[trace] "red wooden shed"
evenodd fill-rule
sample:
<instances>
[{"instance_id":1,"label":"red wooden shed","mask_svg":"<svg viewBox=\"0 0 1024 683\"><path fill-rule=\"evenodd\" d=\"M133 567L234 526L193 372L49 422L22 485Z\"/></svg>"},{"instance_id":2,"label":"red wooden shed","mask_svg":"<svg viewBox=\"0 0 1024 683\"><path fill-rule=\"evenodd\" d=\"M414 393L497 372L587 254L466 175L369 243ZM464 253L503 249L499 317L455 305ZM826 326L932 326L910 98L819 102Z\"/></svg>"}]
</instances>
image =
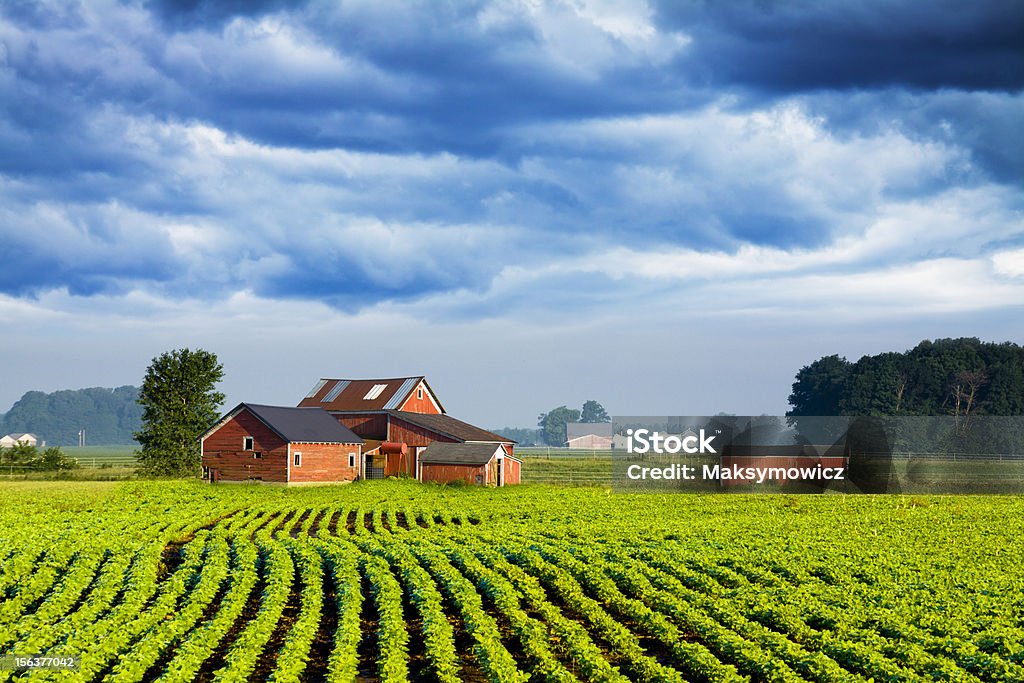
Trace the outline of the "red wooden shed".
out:
<instances>
[{"instance_id":1,"label":"red wooden shed","mask_svg":"<svg viewBox=\"0 0 1024 683\"><path fill-rule=\"evenodd\" d=\"M508 454L501 443L488 442L466 443L434 442L419 455L417 478L423 481L443 482L464 481L468 483L495 486L503 486L507 484L518 484L520 480L521 462Z\"/></svg>"}]
</instances>

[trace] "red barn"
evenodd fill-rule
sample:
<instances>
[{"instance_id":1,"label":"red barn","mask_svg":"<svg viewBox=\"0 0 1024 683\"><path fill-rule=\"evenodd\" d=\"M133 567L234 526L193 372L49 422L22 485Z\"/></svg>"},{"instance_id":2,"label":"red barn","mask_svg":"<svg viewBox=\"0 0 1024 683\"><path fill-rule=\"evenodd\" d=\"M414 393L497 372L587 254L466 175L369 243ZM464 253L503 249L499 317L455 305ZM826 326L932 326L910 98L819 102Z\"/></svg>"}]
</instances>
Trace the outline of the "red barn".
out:
<instances>
[{"instance_id":1,"label":"red barn","mask_svg":"<svg viewBox=\"0 0 1024 683\"><path fill-rule=\"evenodd\" d=\"M364 440L364 469L361 476L371 479L404 474L421 479L420 458L426 449L436 443L469 444L483 443L502 449L500 460L507 469L502 476L486 478L485 482L497 485L519 483L519 460L514 457L514 441L449 416L423 376L383 379L320 379L300 403L299 407L321 407ZM430 469L431 481L445 481L465 478L454 474L450 480L438 474L447 470Z\"/></svg>"},{"instance_id":2,"label":"red barn","mask_svg":"<svg viewBox=\"0 0 1024 683\"><path fill-rule=\"evenodd\" d=\"M419 457L417 478L422 481L445 482L462 481L475 484L499 486L519 483L521 464L519 460L507 454L501 444L493 443L458 443L436 442L424 450Z\"/></svg>"},{"instance_id":3,"label":"red barn","mask_svg":"<svg viewBox=\"0 0 1024 683\"><path fill-rule=\"evenodd\" d=\"M309 484L351 481L359 477L362 469L361 451L363 440L321 408L293 408L240 403L201 437L203 477L211 482L249 482L258 481L288 484Z\"/></svg>"}]
</instances>

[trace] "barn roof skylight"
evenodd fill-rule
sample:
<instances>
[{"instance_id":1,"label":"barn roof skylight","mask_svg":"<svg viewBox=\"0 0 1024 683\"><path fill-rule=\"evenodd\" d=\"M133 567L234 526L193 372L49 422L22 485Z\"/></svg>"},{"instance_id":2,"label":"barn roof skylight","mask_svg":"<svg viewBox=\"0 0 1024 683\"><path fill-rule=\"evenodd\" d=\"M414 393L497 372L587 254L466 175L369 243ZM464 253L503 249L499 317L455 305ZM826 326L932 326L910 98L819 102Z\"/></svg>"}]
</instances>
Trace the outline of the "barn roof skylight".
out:
<instances>
[{"instance_id":1,"label":"barn roof skylight","mask_svg":"<svg viewBox=\"0 0 1024 683\"><path fill-rule=\"evenodd\" d=\"M364 400L371 400L377 398L384 390L387 386L387 384L375 384L367 393L364 397Z\"/></svg>"}]
</instances>

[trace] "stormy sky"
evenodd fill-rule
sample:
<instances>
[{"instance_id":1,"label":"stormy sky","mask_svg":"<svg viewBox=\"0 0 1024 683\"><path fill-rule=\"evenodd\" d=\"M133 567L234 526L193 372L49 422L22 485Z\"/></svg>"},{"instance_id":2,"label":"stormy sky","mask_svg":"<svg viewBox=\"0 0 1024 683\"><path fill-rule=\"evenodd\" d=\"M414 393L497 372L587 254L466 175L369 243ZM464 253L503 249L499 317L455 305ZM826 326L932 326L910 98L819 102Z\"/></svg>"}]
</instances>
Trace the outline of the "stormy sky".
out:
<instances>
[{"instance_id":1,"label":"stormy sky","mask_svg":"<svg viewBox=\"0 0 1024 683\"><path fill-rule=\"evenodd\" d=\"M170 348L202 346L225 363L227 400L295 404L318 377L428 376L451 414L492 427L532 425L539 411L596 398L613 414L782 413L795 371L823 354L860 355L907 348L926 338L965 336L1024 343L1024 4L1016 1L940 2L540 2L59 2L8 0L0 4L0 412L27 391L139 383L150 358Z\"/></svg>"}]
</instances>

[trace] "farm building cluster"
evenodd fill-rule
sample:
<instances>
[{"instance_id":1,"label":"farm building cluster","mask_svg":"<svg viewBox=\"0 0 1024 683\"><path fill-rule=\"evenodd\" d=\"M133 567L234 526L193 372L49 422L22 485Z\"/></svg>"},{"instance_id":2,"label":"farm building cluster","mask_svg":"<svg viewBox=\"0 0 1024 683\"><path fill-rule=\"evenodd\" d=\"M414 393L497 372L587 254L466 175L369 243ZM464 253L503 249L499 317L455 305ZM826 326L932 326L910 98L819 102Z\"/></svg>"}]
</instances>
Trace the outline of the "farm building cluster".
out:
<instances>
[{"instance_id":1,"label":"farm building cluster","mask_svg":"<svg viewBox=\"0 0 1024 683\"><path fill-rule=\"evenodd\" d=\"M404 475L422 481L449 483L458 481L489 486L501 486L520 483L521 462L514 454L514 441L449 416L423 376L386 379L320 379L295 408L241 403L223 417L201 437L203 478L211 482L264 482L294 485L333 483Z\"/></svg>"},{"instance_id":2,"label":"farm building cluster","mask_svg":"<svg viewBox=\"0 0 1024 683\"><path fill-rule=\"evenodd\" d=\"M30 446L45 446L45 441L40 444L38 437L31 433L12 433L0 437L0 448L10 448L20 444Z\"/></svg>"}]
</instances>

